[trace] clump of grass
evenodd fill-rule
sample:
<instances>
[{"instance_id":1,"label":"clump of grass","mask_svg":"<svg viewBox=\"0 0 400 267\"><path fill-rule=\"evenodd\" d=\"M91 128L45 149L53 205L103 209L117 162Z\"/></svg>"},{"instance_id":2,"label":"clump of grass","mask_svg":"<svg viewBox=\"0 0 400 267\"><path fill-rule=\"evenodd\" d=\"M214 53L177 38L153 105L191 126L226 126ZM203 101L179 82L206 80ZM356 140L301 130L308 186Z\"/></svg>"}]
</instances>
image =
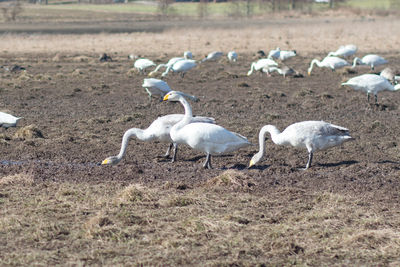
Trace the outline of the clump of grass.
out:
<instances>
[{"instance_id":1,"label":"clump of grass","mask_svg":"<svg viewBox=\"0 0 400 267\"><path fill-rule=\"evenodd\" d=\"M0 186L11 185L21 185L28 186L33 185L34 181L34 179L32 175L24 173L19 173L17 174L11 175L3 177L0 178Z\"/></svg>"},{"instance_id":2,"label":"clump of grass","mask_svg":"<svg viewBox=\"0 0 400 267\"><path fill-rule=\"evenodd\" d=\"M86 56L75 56L77 57L73 57L72 60L72 61L77 62L89 62L90 58Z\"/></svg>"},{"instance_id":3,"label":"clump of grass","mask_svg":"<svg viewBox=\"0 0 400 267\"><path fill-rule=\"evenodd\" d=\"M226 171L225 171L221 174L220 175L210 179L206 182L206 186L211 187L229 188L231 189L243 191L251 191L256 185L256 184L253 180L253 179L242 173L238 171L234 170L228 170Z\"/></svg>"},{"instance_id":4,"label":"clump of grass","mask_svg":"<svg viewBox=\"0 0 400 267\"><path fill-rule=\"evenodd\" d=\"M37 128L34 124L30 124L32 125L29 125L19 129L14 135L14 139L18 139L23 140L39 138L44 138L43 134L39 128Z\"/></svg>"},{"instance_id":5,"label":"clump of grass","mask_svg":"<svg viewBox=\"0 0 400 267\"><path fill-rule=\"evenodd\" d=\"M131 184L123 189L119 192L118 192L115 200L118 205L140 204L152 202L156 199L153 192L150 189L143 186L139 184Z\"/></svg>"},{"instance_id":6,"label":"clump of grass","mask_svg":"<svg viewBox=\"0 0 400 267\"><path fill-rule=\"evenodd\" d=\"M195 200L189 197L177 196L173 196L166 201L165 205L169 207L183 207L195 204Z\"/></svg>"},{"instance_id":7,"label":"clump of grass","mask_svg":"<svg viewBox=\"0 0 400 267\"><path fill-rule=\"evenodd\" d=\"M72 73L73 76L77 76L82 75L85 73L80 69L75 69Z\"/></svg>"}]
</instances>

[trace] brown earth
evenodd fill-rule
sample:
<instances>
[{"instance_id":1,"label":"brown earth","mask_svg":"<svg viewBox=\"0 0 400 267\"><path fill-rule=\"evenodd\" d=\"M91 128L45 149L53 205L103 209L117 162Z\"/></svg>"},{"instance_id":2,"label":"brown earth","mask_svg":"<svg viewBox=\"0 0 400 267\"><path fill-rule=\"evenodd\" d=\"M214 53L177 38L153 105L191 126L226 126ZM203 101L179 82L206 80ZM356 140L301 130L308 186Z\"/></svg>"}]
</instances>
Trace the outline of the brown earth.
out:
<instances>
[{"instance_id":1,"label":"brown earth","mask_svg":"<svg viewBox=\"0 0 400 267\"><path fill-rule=\"evenodd\" d=\"M0 69L0 106L9 113L23 117L17 128L4 129L1 136L0 203L3 208L2 216L14 224L8 227L3 218L0 230L0 245L3 264L72 264L83 263L100 265L165 263L169 265L288 265L296 263L315 266L339 264L351 265L364 264L371 265L398 262L399 249L400 151L399 140L400 94L396 92L381 92L378 96L379 105L368 104L366 94L339 85L354 75L371 72L368 67L358 67L356 73L343 70L314 69L311 77L306 74L311 58L323 56L319 52L306 57L301 54L285 63L303 74L304 78L273 76L257 73L247 78L250 63L256 59L255 53L240 54L238 63L230 63L224 58L216 62L207 62L188 72L184 78L174 74L164 78L172 88L198 96L200 101L192 104L194 114L214 117L219 125L248 137L256 145L213 159L214 170L204 170L201 165L205 159L203 153L181 146L175 164L161 157L167 148L166 144L131 140L126 157L116 166L99 166L102 159L118 153L123 132L132 127L145 128L160 115L184 112L181 105L154 100L148 105L148 97L141 85L146 76L129 70L134 64L122 53L109 54L114 61L99 63L98 54L12 53L2 53L1 65L21 65L27 70L13 73ZM306 120L322 120L346 127L356 140L329 150L315 153L313 167L306 171L297 170L307 163L307 151L274 145L268 137L266 158L255 168L247 169L250 158L258 149L258 132L264 124L273 124L282 130L292 123ZM87 204L88 193L100 198L115 194L135 214L126 225L138 227L117 237L108 233L117 229L121 218L111 213L108 201L91 199ZM40 226L55 234L50 236L41 233L27 240L22 229L38 226L20 218L25 196L35 200L35 204L26 205L24 213L33 215L32 210L41 215ZM18 128L33 125L43 134L24 138L15 134ZM74 227L84 231L89 241L77 244L72 234ZM381 52L392 66L399 66L400 60L395 52ZM41 213L46 201L63 206ZM31 257L13 252L18 248L23 252L43 251ZM140 201L130 206L124 202L132 203L132 194L139 191ZM173 54L154 59L159 63L167 61ZM86 203L74 212L70 211L76 203ZM164 235L172 229L173 242ZM24 180L13 187L13 180ZM185 219L177 227L180 216ZM123 209L123 204L117 204L118 210ZM367 222L355 223L366 217Z\"/></svg>"}]
</instances>

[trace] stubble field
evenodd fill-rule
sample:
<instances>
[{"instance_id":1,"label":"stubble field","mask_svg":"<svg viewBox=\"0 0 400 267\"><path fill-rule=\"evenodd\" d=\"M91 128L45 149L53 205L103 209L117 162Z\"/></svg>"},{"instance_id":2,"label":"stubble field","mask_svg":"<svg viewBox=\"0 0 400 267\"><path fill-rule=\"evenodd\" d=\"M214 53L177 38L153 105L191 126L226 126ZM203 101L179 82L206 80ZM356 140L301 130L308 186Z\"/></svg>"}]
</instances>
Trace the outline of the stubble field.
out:
<instances>
[{"instance_id":1,"label":"stubble field","mask_svg":"<svg viewBox=\"0 0 400 267\"><path fill-rule=\"evenodd\" d=\"M312 58L321 58L342 44L353 43L359 47L358 56L374 52L385 57L395 69L400 63L398 48L400 40L394 29L400 21L392 18L355 19L319 17L276 21L263 26L257 21L225 30L196 26L189 27L181 26L158 33L107 33L83 35L44 35L8 34L2 36L0 65L26 67L26 72L10 72L0 69L1 108L13 114L24 117L17 128L1 131L0 197L0 264L13 266L30 265L95 265L116 266L120 265L275 266L357 266L398 265L400 261L400 159L399 137L400 93L384 91L378 95L379 105L368 104L364 93L341 87L340 83L358 74L372 72L368 67L358 67L356 72L315 68L311 76L307 76L307 69ZM159 102L155 98L149 106L147 94L141 85L146 76L131 70L133 62L126 57L130 52L162 63L186 50L191 50L197 59L214 50L239 52L239 61L231 64L225 59L201 64L182 78L174 73L164 78L172 88L198 96L200 101L192 104L194 114L214 117L219 125L246 136L255 145L220 157L213 157L213 170L204 170L201 165L205 159L203 154L182 146L175 164L161 157L167 148L166 144L131 140L125 159L116 166L99 166L104 158L118 153L122 135L129 127L145 128L160 115L184 112L179 104ZM315 154L312 168L306 171L297 170L307 163L307 151L274 145L268 137L265 160L255 168L247 169L250 158L258 149L258 132L264 124L274 124L281 130L290 124L305 120L323 120L349 128L355 141ZM304 74L303 78L272 76L256 73L247 78L246 74L259 49L268 50L278 46L285 49L296 49L299 55L284 63ZM102 52L108 53L114 61L101 63L98 58ZM31 125L31 131L20 132L21 128ZM373 36L368 29L376 29Z\"/></svg>"}]
</instances>

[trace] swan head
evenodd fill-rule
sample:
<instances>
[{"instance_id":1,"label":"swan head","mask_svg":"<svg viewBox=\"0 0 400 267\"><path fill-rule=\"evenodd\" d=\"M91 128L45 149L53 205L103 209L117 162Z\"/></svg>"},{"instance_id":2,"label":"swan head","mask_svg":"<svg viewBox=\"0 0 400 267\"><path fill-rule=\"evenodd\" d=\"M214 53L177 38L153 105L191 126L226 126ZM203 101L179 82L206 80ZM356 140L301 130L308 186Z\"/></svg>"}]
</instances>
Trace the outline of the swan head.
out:
<instances>
[{"instance_id":1,"label":"swan head","mask_svg":"<svg viewBox=\"0 0 400 267\"><path fill-rule=\"evenodd\" d=\"M250 168L262 160L263 156L261 153L256 153L252 158L250 161L248 169L249 168Z\"/></svg>"},{"instance_id":2,"label":"swan head","mask_svg":"<svg viewBox=\"0 0 400 267\"><path fill-rule=\"evenodd\" d=\"M176 91L171 91L165 95L163 99L163 101L180 101L181 97L182 99L183 97L180 92Z\"/></svg>"},{"instance_id":3,"label":"swan head","mask_svg":"<svg viewBox=\"0 0 400 267\"><path fill-rule=\"evenodd\" d=\"M115 156L110 156L112 157L109 157L103 160L101 164L104 165L114 165L118 164L120 160L119 158Z\"/></svg>"}]
</instances>

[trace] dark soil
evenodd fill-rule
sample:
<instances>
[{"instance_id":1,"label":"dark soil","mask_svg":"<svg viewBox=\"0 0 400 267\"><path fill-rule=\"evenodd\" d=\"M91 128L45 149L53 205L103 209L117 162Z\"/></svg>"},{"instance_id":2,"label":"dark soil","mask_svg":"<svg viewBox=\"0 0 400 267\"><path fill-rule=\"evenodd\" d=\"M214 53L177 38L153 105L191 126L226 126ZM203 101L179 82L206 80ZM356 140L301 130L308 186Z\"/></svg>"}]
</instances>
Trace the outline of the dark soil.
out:
<instances>
[{"instance_id":1,"label":"dark soil","mask_svg":"<svg viewBox=\"0 0 400 267\"><path fill-rule=\"evenodd\" d=\"M312 76L307 76L306 70L311 59L298 56L286 63L304 74L304 78L286 77L256 73L249 77L245 76L255 55L242 55L237 63L228 63L225 58L217 62L207 62L188 72L184 78L174 74L164 78L172 88L198 96L202 100L192 104L194 114L214 117L219 125L246 136L255 146L222 156L213 158L214 169L206 170L201 167L206 155L182 146L179 151L177 162L173 163L161 157L167 148L168 144L131 140L126 157L116 166L99 166L100 162L106 157L118 154L123 133L131 127L145 128L159 116L172 113L183 113L181 104L161 102L156 98L149 106L147 94L141 86L144 75L129 72L134 62L126 60L126 55L112 54L112 62L98 62L99 55L85 55L90 59L77 63L77 55L62 55L53 60L55 55L15 55L9 54L2 58L2 65L17 64L26 68L26 72L8 72L1 68L0 84L1 106L14 115L23 117L18 126L36 125L45 138L22 139L12 137L18 129L12 128L3 131L1 146L3 164L0 165L1 175L25 172L33 173L37 181L67 181L97 183L109 182L158 184L173 181L191 187L218 175L226 169L236 169L254 179L257 185L256 191L267 192L282 187L293 187L310 191L345 192L367 196L372 201L383 201L398 205L400 154L398 134L400 130L399 115L400 94L396 92L381 92L378 96L379 105L369 104L364 93L341 87L340 83L355 75L371 71L367 68L359 68L357 73L350 74L345 70L314 69ZM306 171L297 170L306 164L308 151L275 145L268 139L266 159L253 169L247 169L250 158L258 149L258 132L264 124L273 124L282 130L290 124L306 120L322 120L347 127L356 141L315 154L312 168ZM393 55L384 55L393 64L398 64L400 60ZM168 61L167 57L158 61Z\"/></svg>"}]
</instances>

